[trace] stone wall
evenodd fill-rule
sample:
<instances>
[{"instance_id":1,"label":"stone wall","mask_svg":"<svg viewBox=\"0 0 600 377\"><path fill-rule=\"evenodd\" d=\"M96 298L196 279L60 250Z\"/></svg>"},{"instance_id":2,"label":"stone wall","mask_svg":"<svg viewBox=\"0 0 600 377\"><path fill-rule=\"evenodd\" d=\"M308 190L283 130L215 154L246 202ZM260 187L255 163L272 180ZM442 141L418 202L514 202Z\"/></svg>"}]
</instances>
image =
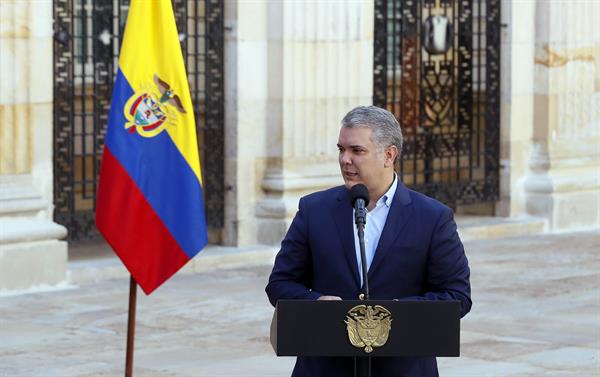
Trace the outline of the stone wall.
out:
<instances>
[{"instance_id":1,"label":"stone wall","mask_svg":"<svg viewBox=\"0 0 600 377\"><path fill-rule=\"evenodd\" d=\"M25 289L37 284L54 284L65 280L67 253L67 243L58 240L66 235L66 228L52 222L52 189L53 185L52 164L52 103L53 99L52 42L52 0L3 0L0 4L0 289Z\"/></svg>"},{"instance_id":2,"label":"stone wall","mask_svg":"<svg viewBox=\"0 0 600 377\"><path fill-rule=\"evenodd\" d=\"M564 1L538 2L536 8L536 27L534 91L534 105L535 113L533 137L533 150L529 165L531 172L525 183L528 212L548 217L552 231L561 231L600 227L600 25L596 19L600 11L600 4L596 1L582 1L576 2Z\"/></svg>"},{"instance_id":3,"label":"stone wall","mask_svg":"<svg viewBox=\"0 0 600 377\"><path fill-rule=\"evenodd\" d=\"M502 136L502 199L497 207L501 215L514 216L526 214L547 218L550 230L556 232L600 227L600 25L595 18L600 12L600 3L593 1L540 1L504 1L503 6L504 21L508 27L503 45Z\"/></svg>"}]
</instances>

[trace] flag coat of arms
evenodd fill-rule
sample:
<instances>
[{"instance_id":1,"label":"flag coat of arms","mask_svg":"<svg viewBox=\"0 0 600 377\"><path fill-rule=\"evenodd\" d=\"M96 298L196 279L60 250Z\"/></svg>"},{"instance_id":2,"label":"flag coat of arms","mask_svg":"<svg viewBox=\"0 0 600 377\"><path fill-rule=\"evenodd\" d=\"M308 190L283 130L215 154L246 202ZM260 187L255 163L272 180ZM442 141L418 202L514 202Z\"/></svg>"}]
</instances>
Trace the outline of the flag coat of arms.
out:
<instances>
[{"instance_id":1,"label":"flag coat of arms","mask_svg":"<svg viewBox=\"0 0 600 377\"><path fill-rule=\"evenodd\" d=\"M96 225L100 232L123 262L145 293L149 294L175 273L201 250L208 243L203 200L203 191L193 108L172 6L170 0L132 0L126 24L111 105L99 181L96 208Z\"/></svg>"}]
</instances>

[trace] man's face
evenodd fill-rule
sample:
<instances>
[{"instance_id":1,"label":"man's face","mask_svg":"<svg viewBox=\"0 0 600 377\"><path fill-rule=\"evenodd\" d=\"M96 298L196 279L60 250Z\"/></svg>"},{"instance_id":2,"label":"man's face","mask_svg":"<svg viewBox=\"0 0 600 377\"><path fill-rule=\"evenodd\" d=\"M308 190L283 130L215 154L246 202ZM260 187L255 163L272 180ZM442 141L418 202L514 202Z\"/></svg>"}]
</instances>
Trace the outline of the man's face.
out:
<instances>
[{"instance_id":1,"label":"man's face","mask_svg":"<svg viewBox=\"0 0 600 377\"><path fill-rule=\"evenodd\" d=\"M372 130L368 128L341 128L338 141L339 157L339 162L345 186L349 189L356 184L360 183L365 184L372 193L380 190L389 183L390 167L393 166L393 160L389 161L389 153L379 150L373 142L371 138Z\"/></svg>"}]
</instances>

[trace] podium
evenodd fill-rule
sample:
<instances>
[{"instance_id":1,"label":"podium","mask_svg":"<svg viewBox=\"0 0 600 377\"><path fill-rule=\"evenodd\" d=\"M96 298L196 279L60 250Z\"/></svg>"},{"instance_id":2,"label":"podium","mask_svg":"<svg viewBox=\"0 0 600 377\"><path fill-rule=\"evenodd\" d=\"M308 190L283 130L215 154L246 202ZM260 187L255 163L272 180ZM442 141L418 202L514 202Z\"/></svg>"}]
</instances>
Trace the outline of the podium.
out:
<instances>
[{"instance_id":1,"label":"podium","mask_svg":"<svg viewBox=\"0 0 600 377\"><path fill-rule=\"evenodd\" d=\"M307 356L368 357L417 357L436 356L455 357L459 356L460 336L460 303L456 301L384 301L377 300L357 301L282 300L278 300L271 326L271 342L277 356ZM390 317L390 328L384 345L372 347L372 351L366 352L364 346L356 346L351 343L348 328L348 321L352 324L350 310L362 305L376 310L378 306L385 308L389 314L379 314L378 317Z\"/></svg>"}]
</instances>

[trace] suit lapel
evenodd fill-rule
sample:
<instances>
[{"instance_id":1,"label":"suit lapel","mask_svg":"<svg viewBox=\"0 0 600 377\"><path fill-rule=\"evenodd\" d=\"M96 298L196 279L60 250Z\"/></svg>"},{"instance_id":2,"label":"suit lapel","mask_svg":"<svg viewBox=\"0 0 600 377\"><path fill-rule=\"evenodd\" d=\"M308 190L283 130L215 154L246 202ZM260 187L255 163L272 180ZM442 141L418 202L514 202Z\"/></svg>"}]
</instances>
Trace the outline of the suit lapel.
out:
<instances>
[{"instance_id":1,"label":"suit lapel","mask_svg":"<svg viewBox=\"0 0 600 377\"><path fill-rule=\"evenodd\" d=\"M347 189L343 188L339 192L336 202L333 209L332 215L334 219L343 248L343 252L354 278L356 284L360 287L357 261L354 241L353 226L353 209L350 203L350 197Z\"/></svg>"},{"instance_id":2,"label":"suit lapel","mask_svg":"<svg viewBox=\"0 0 600 377\"><path fill-rule=\"evenodd\" d=\"M414 210L410 204L411 202L408 190L400 181L398 184L381 236L378 243L374 257L368 272L370 279L374 273L394 244L396 239L400 236L402 230L412 215Z\"/></svg>"}]
</instances>

